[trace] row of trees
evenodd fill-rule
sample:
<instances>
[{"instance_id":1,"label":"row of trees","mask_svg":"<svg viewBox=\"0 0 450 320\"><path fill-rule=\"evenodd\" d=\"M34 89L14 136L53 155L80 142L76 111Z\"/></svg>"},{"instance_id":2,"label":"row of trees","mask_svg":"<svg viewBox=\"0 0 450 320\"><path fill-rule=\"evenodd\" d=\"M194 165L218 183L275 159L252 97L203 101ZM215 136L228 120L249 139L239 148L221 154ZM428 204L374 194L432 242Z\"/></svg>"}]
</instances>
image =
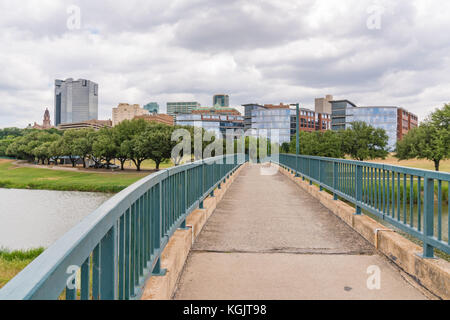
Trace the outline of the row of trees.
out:
<instances>
[{"instance_id":1,"label":"row of trees","mask_svg":"<svg viewBox=\"0 0 450 320\"><path fill-rule=\"evenodd\" d=\"M412 158L425 159L433 161L435 166L435 170L439 171L441 161L450 158L450 104L446 104L442 109L438 109L431 113L427 119L421 123L419 127L412 130L400 141L397 143L396 152L396 157L401 160L412 159Z\"/></svg>"},{"instance_id":2,"label":"row of trees","mask_svg":"<svg viewBox=\"0 0 450 320\"><path fill-rule=\"evenodd\" d=\"M385 158L388 154L388 137L385 130L373 127L363 122L353 122L351 127L345 130L339 131L311 132L299 132L299 138L300 154L306 155L337 158L343 158L347 155L357 160L361 161L378 158ZM281 148L282 152L289 153L296 153L296 140L295 138L289 143L283 144Z\"/></svg>"},{"instance_id":3,"label":"row of trees","mask_svg":"<svg viewBox=\"0 0 450 320\"><path fill-rule=\"evenodd\" d=\"M122 171L126 161L131 159L139 172L143 160L150 159L154 161L158 170L161 163L171 157L171 151L177 142L171 140L172 132L180 127L148 122L140 120L124 121L113 128L103 128L97 131L90 129L71 130L54 132L47 130L31 130L17 136L4 139L5 155L31 161L39 160L42 164L49 163L51 159L57 164L62 157L68 157L74 167L80 158L85 168L89 158L96 163L105 163L108 169L114 159L120 161Z\"/></svg>"},{"instance_id":4,"label":"row of trees","mask_svg":"<svg viewBox=\"0 0 450 320\"><path fill-rule=\"evenodd\" d=\"M58 164L59 160L63 158L69 159L74 168L79 160L85 168L89 159L98 164L103 163L108 169L113 160L118 160L123 171L126 160L131 160L140 172L143 160L150 159L154 161L158 170L161 163L170 159L177 165L190 156L184 153L188 148L191 154L194 149L195 140L194 136L199 134L201 140L200 153L193 158L214 156L228 152L236 153L240 147L235 139L232 145L233 151L228 150L229 146L225 138L216 137L214 131L207 134L204 129L187 126L171 126L155 123L150 123L141 119L136 120L127 120L112 128L103 128L98 131L91 129L68 130L63 132L56 130L38 130L34 129L16 130L4 129L9 132L0 141L0 156L7 156L27 160L32 162L36 160L44 165L52 163ZM259 158L259 151L261 147L266 148L269 154L272 147L269 142L263 144L259 138L245 137L244 148L247 154L252 153L253 160ZM187 148L175 149L176 145L183 141L183 139L189 139ZM178 154L172 154L172 150L179 150ZM179 129L184 129L180 132L174 132ZM14 136L10 133L14 131Z\"/></svg>"},{"instance_id":5,"label":"row of trees","mask_svg":"<svg viewBox=\"0 0 450 320\"><path fill-rule=\"evenodd\" d=\"M124 121L113 128L105 128L95 131L91 129L69 130L63 132L56 130L12 130L0 140L0 154L30 161L37 160L43 164L48 164L51 160L57 164L58 160L64 157L69 159L74 167L80 158L85 168L89 158L96 163L106 163L107 169L115 158L119 161L123 171L126 160L132 160L139 172L143 160L150 159L154 161L158 170L163 161L170 159L172 150L179 141L172 141L172 133L179 128L187 129L191 136L192 150L194 142L194 127L169 126L155 123L149 123L141 119L140 120ZM354 123L351 128L341 132L328 131L324 132L300 132L300 153L307 155L342 158L346 155L351 155L354 159L362 160L385 157L388 153L386 149L388 138L384 130L376 129L363 123ZM251 151L254 158L258 157L261 144L258 138L246 137L245 142L245 150L247 154ZM281 151L295 153L295 139L281 146ZM251 140L255 140L252 144L258 147L254 150L249 150ZM223 139L222 150L227 150L226 141ZM202 150L204 150L209 142L203 141ZM181 161L180 157L172 160L177 164ZM236 140L233 146L236 153L238 148ZM271 143L266 146L270 154ZM206 133L202 129L202 136Z\"/></svg>"}]
</instances>

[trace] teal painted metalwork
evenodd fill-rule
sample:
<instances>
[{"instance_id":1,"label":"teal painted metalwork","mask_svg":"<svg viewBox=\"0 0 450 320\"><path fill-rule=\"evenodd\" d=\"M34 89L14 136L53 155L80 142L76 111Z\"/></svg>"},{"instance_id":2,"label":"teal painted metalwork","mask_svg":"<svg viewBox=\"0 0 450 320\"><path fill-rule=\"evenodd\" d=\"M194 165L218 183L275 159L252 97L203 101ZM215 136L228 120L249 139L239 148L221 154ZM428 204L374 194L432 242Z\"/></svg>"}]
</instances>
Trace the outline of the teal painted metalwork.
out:
<instances>
[{"instance_id":1,"label":"teal painted metalwork","mask_svg":"<svg viewBox=\"0 0 450 320\"><path fill-rule=\"evenodd\" d=\"M279 165L298 173L303 177L332 193L335 200L341 198L355 205L357 214L366 211L371 213L390 223L394 226L423 242L423 256L427 258L433 258L435 248L450 255L450 218L448 218L448 233L443 235L443 208L447 207L450 196L450 174L447 173L366 162L318 157L288 154L279 154ZM445 181L449 187L448 195L444 197L442 184ZM409 198L409 211L407 208Z\"/></svg>"},{"instance_id":2,"label":"teal painted metalwork","mask_svg":"<svg viewBox=\"0 0 450 320\"><path fill-rule=\"evenodd\" d=\"M163 275L165 271L161 267L160 256L170 238L177 229L185 226L186 217L193 211L203 205L203 201L241 165L238 161L238 155L228 155L198 161L175 167L147 176L111 198L52 245L0 290L0 300L13 299L58 299L65 290L66 299L80 299L136 299L141 296L143 287L149 276ZM67 289L68 272L74 268L81 268L81 288ZM89 270L92 265L92 282Z\"/></svg>"},{"instance_id":3,"label":"teal painted metalwork","mask_svg":"<svg viewBox=\"0 0 450 320\"><path fill-rule=\"evenodd\" d=\"M90 286L90 274L89 276L90 270L90 257L88 257L82 265L81 270L81 297L80 295L81 300L89 300Z\"/></svg>"}]
</instances>

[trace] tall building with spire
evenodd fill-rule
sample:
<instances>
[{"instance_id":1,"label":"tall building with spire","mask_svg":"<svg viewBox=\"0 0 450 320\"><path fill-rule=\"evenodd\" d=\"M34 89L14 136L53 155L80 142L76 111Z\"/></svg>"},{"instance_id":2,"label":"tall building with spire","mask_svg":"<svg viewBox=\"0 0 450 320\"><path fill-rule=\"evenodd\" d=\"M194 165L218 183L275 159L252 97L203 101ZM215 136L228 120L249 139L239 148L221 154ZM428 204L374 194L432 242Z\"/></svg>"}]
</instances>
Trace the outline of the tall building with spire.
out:
<instances>
[{"instance_id":1,"label":"tall building with spire","mask_svg":"<svg viewBox=\"0 0 450 320\"><path fill-rule=\"evenodd\" d=\"M29 126L34 129L48 129L52 128L50 117L50 113L47 107L44 113L43 120L43 124L41 125L37 124L37 122L34 122L34 126Z\"/></svg>"}]
</instances>

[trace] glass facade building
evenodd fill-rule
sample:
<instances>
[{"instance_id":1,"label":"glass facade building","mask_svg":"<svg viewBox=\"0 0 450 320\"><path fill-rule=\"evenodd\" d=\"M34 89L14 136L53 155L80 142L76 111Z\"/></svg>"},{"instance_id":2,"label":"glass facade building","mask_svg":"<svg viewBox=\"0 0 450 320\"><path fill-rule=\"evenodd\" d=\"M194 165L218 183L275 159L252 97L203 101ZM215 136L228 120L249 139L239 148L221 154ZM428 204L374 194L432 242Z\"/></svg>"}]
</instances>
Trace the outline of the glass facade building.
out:
<instances>
[{"instance_id":1,"label":"glass facade building","mask_svg":"<svg viewBox=\"0 0 450 320\"><path fill-rule=\"evenodd\" d=\"M348 122L364 122L376 128L380 128L385 130L389 138L388 144L390 149L393 150L395 147L397 140L397 107L362 107L360 108L351 108L347 109L347 113L346 118Z\"/></svg>"},{"instance_id":2,"label":"glass facade building","mask_svg":"<svg viewBox=\"0 0 450 320\"><path fill-rule=\"evenodd\" d=\"M167 114L172 115L170 116L175 116L178 114L188 114L190 113L201 106L200 103L196 102L167 102Z\"/></svg>"},{"instance_id":3,"label":"glass facade building","mask_svg":"<svg viewBox=\"0 0 450 320\"><path fill-rule=\"evenodd\" d=\"M156 114L159 113L159 104L155 102L151 102L143 106L143 110L144 109L148 111L152 114Z\"/></svg>"},{"instance_id":4,"label":"glass facade building","mask_svg":"<svg viewBox=\"0 0 450 320\"><path fill-rule=\"evenodd\" d=\"M207 131L214 132L217 137L221 135L225 137L227 129L231 129L235 130L240 129L244 130L244 118L240 115L230 115L208 114L180 114L177 116L176 123L177 125L188 126L201 127Z\"/></svg>"},{"instance_id":5,"label":"glass facade building","mask_svg":"<svg viewBox=\"0 0 450 320\"><path fill-rule=\"evenodd\" d=\"M391 151L395 149L396 143L399 138L398 129L402 126L398 124L399 119L398 114L402 114L404 110L398 107L392 106L385 107L381 106L359 107L347 100L341 100L337 101L332 101L332 122L331 124L332 130L344 130L350 127L352 122L364 122L376 128L380 128L385 130L389 138L388 143L388 147ZM418 119L413 115L410 116L414 117ZM417 121L415 125L417 127Z\"/></svg>"},{"instance_id":6,"label":"glass facade building","mask_svg":"<svg viewBox=\"0 0 450 320\"><path fill-rule=\"evenodd\" d=\"M347 109L354 108L356 108L356 105L355 105L351 102L347 100L342 100L338 101L333 101L331 102L332 106L331 125L331 129L336 131L341 130L345 130L346 128L347 120L346 122L346 117Z\"/></svg>"},{"instance_id":7,"label":"glass facade building","mask_svg":"<svg viewBox=\"0 0 450 320\"><path fill-rule=\"evenodd\" d=\"M274 134L278 133L279 143L290 142L291 130L291 115L294 114L295 116L295 111L288 108L281 108L265 109L256 109L252 110L252 122L251 126L252 130L252 136L258 136L262 129L263 131L267 130L267 136L273 140Z\"/></svg>"},{"instance_id":8,"label":"glass facade building","mask_svg":"<svg viewBox=\"0 0 450 320\"><path fill-rule=\"evenodd\" d=\"M217 94L213 96L213 106L225 107L229 107L229 95L223 94Z\"/></svg>"},{"instance_id":9,"label":"glass facade building","mask_svg":"<svg viewBox=\"0 0 450 320\"><path fill-rule=\"evenodd\" d=\"M65 80L55 80L55 127L60 124L75 123L91 120L98 120L98 84L88 80L82 79L74 80L70 78Z\"/></svg>"},{"instance_id":10,"label":"glass facade building","mask_svg":"<svg viewBox=\"0 0 450 320\"><path fill-rule=\"evenodd\" d=\"M251 129L252 127L252 111L254 110L261 109L265 108L263 106L255 103L253 103L249 104L242 105L244 108L244 124L245 130Z\"/></svg>"}]
</instances>

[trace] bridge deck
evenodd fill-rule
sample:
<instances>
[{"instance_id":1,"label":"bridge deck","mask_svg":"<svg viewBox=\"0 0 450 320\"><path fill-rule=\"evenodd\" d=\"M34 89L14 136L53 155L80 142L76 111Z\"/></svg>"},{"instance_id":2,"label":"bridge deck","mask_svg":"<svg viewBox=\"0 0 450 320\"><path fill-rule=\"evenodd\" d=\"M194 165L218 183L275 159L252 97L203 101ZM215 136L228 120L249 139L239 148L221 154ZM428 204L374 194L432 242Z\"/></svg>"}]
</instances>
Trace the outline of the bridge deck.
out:
<instances>
[{"instance_id":1,"label":"bridge deck","mask_svg":"<svg viewBox=\"0 0 450 320\"><path fill-rule=\"evenodd\" d=\"M261 175L259 166L253 165L245 168L233 184L202 231L189 255L187 263L179 281L174 299L426 299L423 290L407 281L400 271L386 259L378 254L368 242L309 195L280 173L270 176ZM367 268L374 265L380 268L381 290L368 290L367 285L368 274Z\"/></svg>"}]
</instances>

